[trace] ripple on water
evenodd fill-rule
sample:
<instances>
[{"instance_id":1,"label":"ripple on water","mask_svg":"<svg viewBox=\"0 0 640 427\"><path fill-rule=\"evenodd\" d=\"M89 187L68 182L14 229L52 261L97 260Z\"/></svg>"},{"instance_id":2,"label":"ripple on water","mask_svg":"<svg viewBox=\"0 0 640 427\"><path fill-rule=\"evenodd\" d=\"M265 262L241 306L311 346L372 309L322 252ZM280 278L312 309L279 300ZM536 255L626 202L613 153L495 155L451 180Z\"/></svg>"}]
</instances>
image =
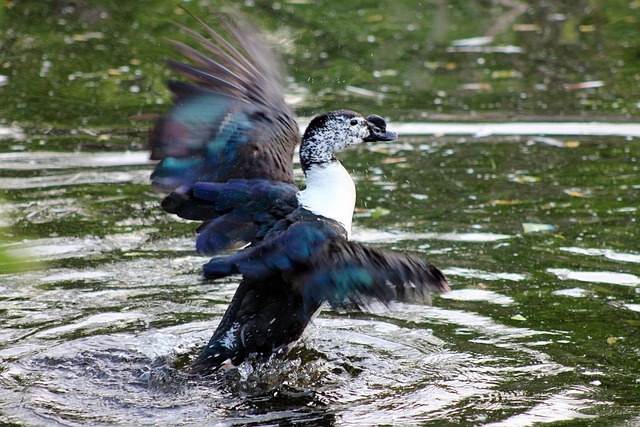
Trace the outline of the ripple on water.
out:
<instances>
[{"instance_id":1,"label":"ripple on water","mask_svg":"<svg viewBox=\"0 0 640 427\"><path fill-rule=\"evenodd\" d=\"M437 240L476 243L500 241L501 240L509 239L513 236L507 234L489 233L478 232L474 233L416 233L396 231L392 232L359 228L354 230L353 239L359 241L371 243L390 243L402 241L431 240Z\"/></svg>"},{"instance_id":2,"label":"ripple on water","mask_svg":"<svg viewBox=\"0 0 640 427\"><path fill-rule=\"evenodd\" d=\"M566 296L580 298L589 295L589 291L585 290L585 289L577 287L573 288L563 289L553 291L553 294L556 295Z\"/></svg>"},{"instance_id":3,"label":"ripple on water","mask_svg":"<svg viewBox=\"0 0 640 427\"><path fill-rule=\"evenodd\" d=\"M223 425L300 420L320 420L324 423L339 419L341 425L391 424L441 420L461 421L481 407L488 421L528 412L551 414L567 405L567 399L575 397L577 407L585 403L576 391L560 393L551 386L544 386L545 379L572 371L554 362L543 352L528 345L528 339L540 335L539 331L501 325L484 316L461 311L401 305L402 315L394 319L379 317L367 319L318 318L309 329L302 341L285 360L274 360L266 363L246 362L237 369L203 378L183 374L175 367L195 354L208 338L216 322L196 322L133 333L122 332L104 333L94 327L113 320L135 323L141 313L107 313L91 316L67 330L48 329L48 334L66 333L68 338L50 347L34 347L13 358L0 376L3 388L11 392L0 399L10 419L35 423L44 420L62 423L134 424L138 425L208 423ZM443 326L473 330L478 351L464 350L455 344L442 341L434 331ZM541 384L535 396L514 392L526 382L538 380ZM94 326L93 335L70 339L69 332Z\"/></svg>"},{"instance_id":4,"label":"ripple on water","mask_svg":"<svg viewBox=\"0 0 640 427\"><path fill-rule=\"evenodd\" d=\"M505 306L513 304L514 302L513 298L491 291L479 289L457 289L446 293L446 294L441 295L441 298L450 299L460 301L482 301Z\"/></svg>"},{"instance_id":5,"label":"ripple on water","mask_svg":"<svg viewBox=\"0 0 640 427\"><path fill-rule=\"evenodd\" d=\"M46 152L28 152L0 153L0 169L11 170L34 170L84 168L143 165L151 164L148 151L102 152Z\"/></svg>"},{"instance_id":6,"label":"ripple on water","mask_svg":"<svg viewBox=\"0 0 640 427\"><path fill-rule=\"evenodd\" d=\"M628 286L637 286L640 282L640 277L632 274L606 271L574 271L563 268L551 268L546 271L556 275L559 279L566 280L574 280L584 282L591 282L609 284Z\"/></svg>"},{"instance_id":7,"label":"ripple on water","mask_svg":"<svg viewBox=\"0 0 640 427\"><path fill-rule=\"evenodd\" d=\"M482 270L456 267L451 267L443 270L443 272L448 276L455 276L471 278L494 281L499 280L515 281L516 282L526 279L526 276L518 273L492 272L483 271Z\"/></svg>"},{"instance_id":8,"label":"ripple on water","mask_svg":"<svg viewBox=\"0 0 640 427\"><path fill-rule=\"evenodd\" d=\"M559 249L570 253L582 255L595 256L602 256L608 259L615 261L627 262L632 263L640 263L640 255L638 254L620 252L607 249L591 248L567 247L560 247Z\"/></svg>"},{"instance_id":9,"label":"ripple on water","mask_svg":"<svg viewBox=\"0 0 640 427\"><path fill-rule=\"evenodd\" d=\"M0 370L0 404L3 420L36 425L186 425L290 424L329 425L420 424L427 423L523 425L584 418L597 402L591 399L596 393L572 367L560 364L556 343L575 344L571 332L537 330L541 323L508 321L526 301L514 288L524 286L537 275L485 270L447 248L454 261L445 271L447 275L492 282L492 289L456 289L445 297L441 308L398 304L393 311L366 315L325 314L314 323L287 359L264 363L248 362L233 370L204 378L185 375L179 368L190 360L207 340L217 323L201 319L219 319L237 285L233 282L205 283L199 275L203 258L193 256L192 236L164 238L155 234L156 220L135 215L112 222L117 227L139 227L140 231L96 237L50 237L4 247L51 262L56 268L3 276L3 308L7 314L0 328L2 366ZM84 204L65 193L66 186L101 183L148 183L148 168L141 154L61 155L23 153L0 156L0 168L19 171L0 180L0 186L9 189L41 189L32 199L41 202L27 219L32 223L47 223L92 212ZM514 235L493 233L433 233L387 232L356 229L356 239L372 243L415 242L418 251L427 240L462 242L473 248L484 242L505 241ZM638 276L616 273L548 269L559 278L636 286ZM601 256L615 262L638 263L636 253L566 247L560 250L578 255ZM581 297L592 291L577 288L554 291L553 295ZM626 313L640 311L640 305L632 302L622 304ZM407 144L391 147L392 151L412 149ZM23 210L23 205L12 205L14 213ZM49 176L34 176L45 168ZM488 316L472 311L479 306ZM428 195L413 193L414 198L423 199ZM446 309L446 303L464 309ZM604 367L598 378L609 375Z\"/></svg>"},{"instance_id":10,"label":"ripple on water","mask_svg":"<svg viewBox=\"0 0 640 427\"><path fill-rule=\"evenodd\" d=\"M118 184L127 183L144 185L148 184L148 171L144 170L130 171L125 172L121 171L97 171L87 170L80 173L61 173L42 176L11 178L0 178L0 187L9 190L16 190L46 188L90 184Z\"/></svg>"},{"instance_id":11,"label":"ripple on water","mask_svg":"<svg viewBox=\"0 0 640 427\"><path fill-rule=\"evenodd\" d=\"M181 251L193 253L193 240L187 237L170 239L150 240L148 236L156 230L152 228L147 228L136 232L112 234L101 237L94 236L82 237L57 237L34 239L24 243L5 245L5 252L16 258L36 258L40 261L45 261L87 256L111 252L127 252L131 254L136 250L146 252L173 251Z\"/></svg>"}]
</instances>

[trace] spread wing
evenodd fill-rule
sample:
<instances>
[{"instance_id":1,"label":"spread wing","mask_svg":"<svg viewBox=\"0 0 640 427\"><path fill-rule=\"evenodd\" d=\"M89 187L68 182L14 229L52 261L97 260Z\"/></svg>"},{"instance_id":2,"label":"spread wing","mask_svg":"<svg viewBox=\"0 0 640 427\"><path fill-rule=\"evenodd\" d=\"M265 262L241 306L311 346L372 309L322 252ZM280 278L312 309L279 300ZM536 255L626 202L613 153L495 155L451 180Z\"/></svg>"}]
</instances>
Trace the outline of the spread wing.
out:
<instances>
[{"instance_id":1,"label":"spread wing","mask_svg":"<svg viewBox=\"0 0 640 427\"><path fill-rule=\"evenodd\" d=\"M448 283L440 270L422 259L411 255L389 252L340 238L332 238L323 246L323 250L312 259L311 269L302 286L305 304L313 305L326 300L332 307L362 310L367 308L374 300L386 305L393 301L421 303L430 300L430 292L445 292L449 290Z\"/></svg>"},{"instance_id":2,"label":"spread wing","mask_svg":"<svg viewBox=\"0 0 640 427\"><path fill-rule=\"evenodd\" d=\"M293 154L300 137L294 115L284 101L281 71L272 53L255 29L239 18L224 21L222 25L229 41L194 16L205 35L183 27L182 31L189 35L198 47L193 47L181 42L172 42L185 61L169 59L168 64L190 82L170 81L168 85L174 97L172 108L160 119L151 133L150 142L152 159L160 160L151 177L154 187L170 193L163 202L163 209L184 218L205 221L200 229L206 234L199 239L199 247L206 253L214 253L239 243L247 243L253 241L256 229L246 212L222 210L215 207L216 200L201 198L193 192L197 183L225 183L231 180L245 180L245 184L254 180L293 184ZM269 196L269 192L262 192L262 202L251 205L258 208L279 204L278 200L270 201L263 198ZM233 240L214 248L216 238ZM237 193L238 185L230 185L222 189ZM231 227L223 236L219 230Z\"/></svg>"},{"instance_id":3,"label":"spread wing","mask_svg":"<svg viewBox=\"0 0 640 427\"><path fill-rule=\"evenodd\" d=\"M430 292L443 292L449 289L446 279L440 270L420 258L404 254L392 253L347 240L345 230L337 223L327 219L321 221L308 217L301 208L288 217L289 223L286 230L273 232L258 244L229 256L213 258L204 268L206 277L217 278L233 274L242 274L245 279L255 280L260 279L265 280L275 275L281 275L291 281L294 288L302 295L305 306L313 310L327 300L334 308L367 309L374 300L388 305L391 301L422 302L428 299Z\"/></svg>"}]
</instances>

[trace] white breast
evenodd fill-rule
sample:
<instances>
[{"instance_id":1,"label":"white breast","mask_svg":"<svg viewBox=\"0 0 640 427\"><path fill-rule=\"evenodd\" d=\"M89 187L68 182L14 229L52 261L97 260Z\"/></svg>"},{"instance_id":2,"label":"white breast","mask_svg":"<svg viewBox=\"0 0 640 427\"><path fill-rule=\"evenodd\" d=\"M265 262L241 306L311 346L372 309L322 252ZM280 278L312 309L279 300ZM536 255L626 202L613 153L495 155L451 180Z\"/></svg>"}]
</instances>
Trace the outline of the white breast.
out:
<instances>
[{"instance_id":1,"label":"white breast","mask_svg":"<svg viewBox=\"0 0 640 427\"><path fill-rule=\"evenodd\" d=\"M335 160L327 165L314 165L306 171L306 189L297 194L298 203L303 207L314 213L337 221L342 224L350 237L352 217L355 206L356 191L352 178L343 166Z\"/></svg>"}]
</instances>

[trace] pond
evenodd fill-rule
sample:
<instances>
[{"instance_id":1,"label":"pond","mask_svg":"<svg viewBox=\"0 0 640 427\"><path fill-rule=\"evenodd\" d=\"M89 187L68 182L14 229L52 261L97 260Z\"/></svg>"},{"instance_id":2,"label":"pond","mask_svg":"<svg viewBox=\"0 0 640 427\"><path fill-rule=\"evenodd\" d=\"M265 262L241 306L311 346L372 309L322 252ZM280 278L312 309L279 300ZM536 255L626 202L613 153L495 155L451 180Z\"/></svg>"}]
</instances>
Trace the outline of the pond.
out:
<instances>
[{"instance_id":1,"label":"pond","mask_svg":"<svg viewBox=\"0 0 640 427\"><path fill-rule=\"evenodd\" d=\"M638 114L640 110L640 2L436 1L274 2L245 1L240 9L262 28L282 56L288 72L287 97L302 118L339 107L383 115L402 136L399 141L366 145L343 152L340 159L355 178L358 192L353 239L378 247L421 256L443 269L453 289L426 306L399 303L376 313L322 311L287 358L261 363L249 360L238 368L206 377L189 376L181 369L210 338L238 284L238 277L217 281L202 280L200 267L208 260L194 253L195 223L178 219L160 210L161 195L151 189L148 178L153 168L144 147L153 118L170 105L163 57L174 54L165 38L184 38L172 22L197 27L175 1L107 2L15 2L3 6L0 44L0 313L0 423L12 425L490 425L640 425L640 190ZM179 3L214 26L216 2Z\"/></svg>"}]
</instances>

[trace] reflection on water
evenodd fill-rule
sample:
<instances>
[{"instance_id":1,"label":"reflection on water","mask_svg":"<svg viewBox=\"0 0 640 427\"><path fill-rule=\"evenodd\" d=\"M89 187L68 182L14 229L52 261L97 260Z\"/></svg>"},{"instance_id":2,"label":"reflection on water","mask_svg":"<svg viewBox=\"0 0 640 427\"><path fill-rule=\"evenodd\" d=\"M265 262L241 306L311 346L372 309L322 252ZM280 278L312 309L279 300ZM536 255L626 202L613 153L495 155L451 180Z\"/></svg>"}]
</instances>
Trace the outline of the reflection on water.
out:
<instances>
[{"instance_id":1,"label":"reflection on water","mask_svg":"<svg viewBox=\"0 0 640 427\"><path fill-rule=\"evenodd\" d=\"M373 314L323 312L287 358L261 363L250 361L233 370L205 378L188 376L179 369L203 346L234 293L237 281L209 282L201 280L200 267L207 259L193 254L193 225L164 215L145 181L150 169L144 153L114 153L107 155L22 153L0 158L2 182L23 183L7 187L5 209L9 213L15 241L3 247L15 257L47 262L42 269L1 275L0 383L5 391L0 398L2 420L32 424L213 424L220 425L294 423L353 425L398 424L528 425L581 420L625 419L636 414L637 376L638 276L635 245L630 198L620 191L613 201L597 179L572 171L566 156L582 159L597 156L636 156L637 147L625 141L585 141L576 148L497 142L469 143L418 140L392 146L393 155L376 145L344 154L346 166L359 170L359 163L380 165L376 175L359 175L360 207L355 238L370 244L422 254L445 270L454 291L434 298L433 306L397 304ZM629 179L616 162L606 162L602 173L613 176L620 188ZM554 223L553 230L522 234L522 224ZM438 164L437 172L406 177L407 166L419 172L418 164ZM589 197L576 197L555 188L579 187ZM460 158L475 159L473 174L460 165ZM607 213L606 235L594 219ZM512 179L514 174L542 178L522 181ZM393 191L379 185L380 177L396 187ZM71 184L59 179L73 175L81 177ZM541 173L546 167L555 175L550 181ZM34 226L50 235L29 234ZM405 160L385 163L384 158ZM125 175L136 179L113 179Z\"/></svg>"}]
</instances>

